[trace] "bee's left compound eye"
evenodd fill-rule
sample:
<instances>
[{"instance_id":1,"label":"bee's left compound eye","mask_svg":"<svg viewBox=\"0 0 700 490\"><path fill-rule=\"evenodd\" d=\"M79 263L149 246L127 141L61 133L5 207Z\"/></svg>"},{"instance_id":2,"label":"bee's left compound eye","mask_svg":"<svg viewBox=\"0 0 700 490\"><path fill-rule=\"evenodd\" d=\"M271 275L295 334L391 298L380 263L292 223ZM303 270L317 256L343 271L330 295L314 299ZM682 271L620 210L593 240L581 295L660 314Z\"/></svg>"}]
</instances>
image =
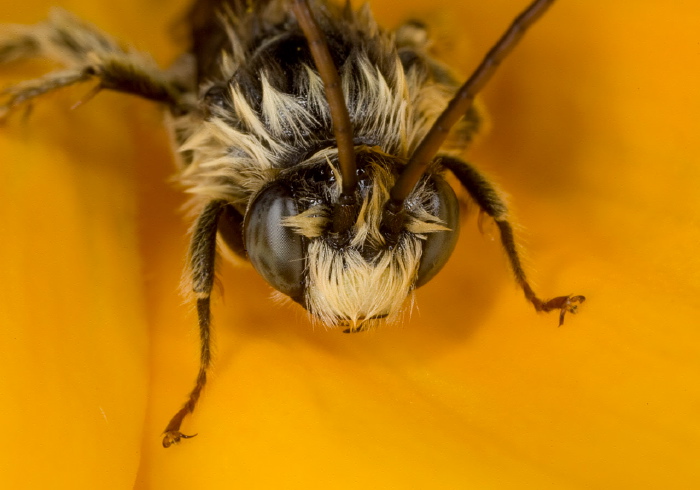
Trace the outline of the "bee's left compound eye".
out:
<instances>
[{"instance_id":1,"label":"bee's left compound eye","mask_svg":"<svg viewBox=\"0 0 700 490\"><path fill-rule=\"evenodd\" d=\"M244 238L247 254L253 266L269 284L279 291L297 301L302 301L304 292L303 272L305 265L305 257L303 240L301 236L282 224L283 218L298 215L298 207L289 189L284 184L272 184L261 191L252 202L246 214L244 225Z\"/></svg>"},{"instance_id":2,"label":"bee's left compound eye","mask_svg":"<svg viewBox=\"0 0 700 490\"><path fill-rule=\"evenodd\" d=\"M434 213L445 225L450 230L428 234L423 246L423 252L415 286L417 288L427 283L439 272L449 259L456 245L459 234L459 204L454 192L448 183L438 176L434 176L433 180L436 190L433 203Z\"/></svg>"}]
</instances>

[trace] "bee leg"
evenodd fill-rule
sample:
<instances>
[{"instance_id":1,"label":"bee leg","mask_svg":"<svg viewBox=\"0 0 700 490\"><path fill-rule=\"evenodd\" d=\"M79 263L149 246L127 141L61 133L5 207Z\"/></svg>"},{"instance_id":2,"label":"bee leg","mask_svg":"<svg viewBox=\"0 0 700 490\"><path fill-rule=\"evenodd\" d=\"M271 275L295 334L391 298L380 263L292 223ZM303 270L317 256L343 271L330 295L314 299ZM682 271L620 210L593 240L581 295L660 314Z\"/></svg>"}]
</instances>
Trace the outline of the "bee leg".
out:
<instances>
[{"instance_id":1,"label":"bee leg","mask_svg":"<svg viewBox=\"0 0 700 490\"><path fill-rule=\"evenodd\" d=\"M87 24L65 11L55 9L47 21L31 26L2 26L0 40L0 64L36 58L41 58L56 62L65 68L47 74L39 78L25 81L2 91L0 102L0 119L12 110L43 94L78 83L95 79L98 83L93 92L106 89L128 93L168 105L175 112L185 111L182 101L182 95L186 90L186 85L173 74L159 69L147 55L133 51L127 51L106 34Z\"/></svg>"},{"instance_id":2,"label":"bee leg","mask_svg":"<svg viewBox=\"0 0 700 490\"><path fill-rule=\"evenodd\" d=\"M508 210L505 203L494 186L477 170L467 163L453 157L443 157L440 163L454 174L483 212L495 220L500 232L501 243L506 253L517 283L523 291L527 300L539 311L548 312L557 310L560 312L559 325L563 324L566 313L576 313L579 304L585 302L585 297L580 295L570 295L557 297L547 300L543 300L538 297L529 283L522 265L514 235L512 226L508 220Z\"/></svg>"},{"instance_id":3,"label":"bee leg","mask_svg":"<svg viewBox=\"0 0 700 490\"><path fill-rule=\"evenodd\" d=\"M225 201L217 200L209 203L200 215L194 227L190 245L189 258L192 277L192 286L197 298L197 308L200 336L200 365L194 388L191 391L185 404L172 418L164 431L164 437L162 443L165 448L178 442L183 438L190 438L196 435L186 435L180 432L180 427L185 417L193 412L207 380L207 372L211 363L210 330L211 319L210 298L214 283L215 274L216 242L218 223L220 216L226 205Z\"/></svg>"}]
</instances>

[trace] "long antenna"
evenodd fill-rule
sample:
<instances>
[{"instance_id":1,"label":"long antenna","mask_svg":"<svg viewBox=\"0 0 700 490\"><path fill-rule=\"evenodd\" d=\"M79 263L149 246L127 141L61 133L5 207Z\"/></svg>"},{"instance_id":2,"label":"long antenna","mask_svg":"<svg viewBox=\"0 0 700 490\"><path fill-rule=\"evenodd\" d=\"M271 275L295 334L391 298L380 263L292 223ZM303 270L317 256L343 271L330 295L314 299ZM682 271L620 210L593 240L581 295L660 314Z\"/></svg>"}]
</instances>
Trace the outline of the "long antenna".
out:
<instances>
[{"instance_id":1,"label":"long antenna","mask_svg":"<svg viewBox=\"0 0 700 490\"><path fill-rule=\"evenodd\" d=\"M420 143L391 190L390 195L390 202L395 212L403 207L403 203L410 194L431 163L452 128L473 104L474 97L480 92L496 71L500 64L516 46L533 23L537 21L555 0L534 0L512 23L508 29L486 55L472 75L459 90L446 109L438 118L428 133Z\"/></svg>"},{"instance_id":2,"label":"long antenna","mask_svg":"<svg viewBox=\"0 0 700 490\"><path fill-rule=\"evenodd\" d=\"M340 77L331 56L324 36L315 20L306 0L291 0L291 7L298 22L306 38L316 66L323 82L327 100L330 107L330 112L334 134L337 143L339 164L342 178L342 193L348 200L351 196L354 201L354 193L357 186L357 179L352 126L342 90Z\"/></svg>"}]
</instances>

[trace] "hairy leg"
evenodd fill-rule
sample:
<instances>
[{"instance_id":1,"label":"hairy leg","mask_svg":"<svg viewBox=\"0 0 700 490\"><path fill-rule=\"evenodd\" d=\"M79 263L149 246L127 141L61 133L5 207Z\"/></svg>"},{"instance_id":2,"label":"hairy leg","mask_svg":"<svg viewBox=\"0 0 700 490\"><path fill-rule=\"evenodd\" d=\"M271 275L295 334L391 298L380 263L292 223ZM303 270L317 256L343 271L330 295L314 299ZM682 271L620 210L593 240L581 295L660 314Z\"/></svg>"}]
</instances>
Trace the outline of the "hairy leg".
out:
<instances>
[{"instance_id":1,"label":"hairy leg","mask_svg":"<svg viewBox=\"0 0 700 490\"><path fill-rule=\"evenodd\" d=\"M207 380L207 372L211 363L210 332L211 317L210 304L210 298L214 283L216 254L216 240L219 219L226 205L225 201L217 200L209 203L200 215L194 227L189 254L192 279L192 287L197 299L197 309L200 333L200 366L195 385L182 408L172 417L164 432L163 446L167 448L171 445L179 442L181 438L189 438L195 435L186 435L180 432L180 427L185 417L193 412Z\"/></svg>"},{"instance_id":2,"label":"hairy leg","mask_svg":"<svg viewBox=\"0 0 700 490\"><path fill-rule=\"evenodd\" d=\"M565 313L575 313L579 304L585 301L585 296L571 295L557 297L547 300L543 300L538 297L529 283L522 265L512 226L508 219L508 210L505 203L489 180L469 164L458 159L450 157L444 157L441 161L442 165L448 169L454 174L483 212L495 220L500 232L501 243L506 253L517 283L523 291L527 300L532 303L536 310L547 312L555 310L560 310L559 325L563 324Z\"/></svg>"},{"instance_id":3,"label":"hairy leg","mask_svg":"<svg viewBox=\"0 0 700 490\"><path fill-rule=\"evenodd\" d=\"M47 21L31 26L3 26L0 42L0 64L38 58L48 59L62 65L63 69L49 73L37 79L25 81L4 90L0 96L0 117L4 117L11 111L43 94L77 83L96 80L97 84L94 90L107 89L132 94L167 105L174 113L187 110L186 94L188 90L185 83L169 72L162 70L145 54L125 49L108 35L81 21L70 13L58 9L53 11Z\"/></svg>"}]
</instances>

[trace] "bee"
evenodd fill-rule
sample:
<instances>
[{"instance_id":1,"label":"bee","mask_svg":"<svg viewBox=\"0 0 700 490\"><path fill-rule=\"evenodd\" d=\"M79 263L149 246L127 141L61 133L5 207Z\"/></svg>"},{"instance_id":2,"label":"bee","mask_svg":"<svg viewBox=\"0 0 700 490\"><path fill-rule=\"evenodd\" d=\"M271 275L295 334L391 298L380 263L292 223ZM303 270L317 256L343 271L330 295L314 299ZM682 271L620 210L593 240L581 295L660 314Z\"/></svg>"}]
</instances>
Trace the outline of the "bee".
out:
<instances>
[{"instance_id":1,"label":"bee","mask_svg":"<svg viewBox=\"0 0 700 490\"><path fill-rule=\"evenodd\" d=\"M97 82L90 96L106 89L139 96L162 105L176 146L179 180L194 197L200 211L192 229L188 259L190 283L196 302L200 336L200 366L195 384L182 408L172 417L164 432L164 448L191 436L179 431L184 418L193 412L205 385L210 364L211 299L219 248L248 261L273 288L290 298L327 326L344 326L347 332L358 332L397 318L410 302L414 290L428 282L440 271L454 250L459 230L459 203L444 174L451 172L483 213L494 221L516 282L536 311L559 311L559 324L586 299L569 294L544 301L533 291L522 266L507 208L497 188L476 168L459 157L479 130L483 120L473 100L532 24L544 14L554 0L535 0L517 17L462 86L449 69L431 56L426 26L411 21L390 32L378 27L367 4L356 10L320 0L198 0L189 11L190 50L169 69L160 69L144 54L125 49L110 36L64 11L54 11L47 21L36 25L6 28L0 40L0 63L43 57L61 63L65 69L7 88L0 103L0 118L59 88L90 81Z\"/></svg>"}]
</instances>

